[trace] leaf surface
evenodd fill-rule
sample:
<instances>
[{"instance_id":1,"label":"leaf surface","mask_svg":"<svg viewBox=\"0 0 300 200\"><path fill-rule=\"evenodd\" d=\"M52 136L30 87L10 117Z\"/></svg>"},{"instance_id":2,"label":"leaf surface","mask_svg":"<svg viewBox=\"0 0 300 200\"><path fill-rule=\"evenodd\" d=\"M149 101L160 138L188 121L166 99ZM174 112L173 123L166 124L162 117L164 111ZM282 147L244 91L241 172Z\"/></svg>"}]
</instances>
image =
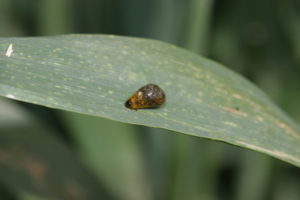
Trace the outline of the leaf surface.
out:
<instances>
[{"instance_id":1,"label":"leaf surface","mask_svg":"<svg viewBox=\"0 0 300 200\"><path fill-rule=\"evenodd\" d=\"M271 155L300 167L300 128L259 89L244 78L217 63L172 45L152 40L104 35L65 35L52 37L12 38L0 38L0 95L10 98L54 108L102 117L123 122L167 129L191 135L218 140L244 147ZM124 102L139 88L148 83L158 84L165 91L167 98L166 104L157 109L148 109L135 111L124 108ZM10 57L4 56L10 43L13 44L13 52Z\"/></svg>"}]
</instances>

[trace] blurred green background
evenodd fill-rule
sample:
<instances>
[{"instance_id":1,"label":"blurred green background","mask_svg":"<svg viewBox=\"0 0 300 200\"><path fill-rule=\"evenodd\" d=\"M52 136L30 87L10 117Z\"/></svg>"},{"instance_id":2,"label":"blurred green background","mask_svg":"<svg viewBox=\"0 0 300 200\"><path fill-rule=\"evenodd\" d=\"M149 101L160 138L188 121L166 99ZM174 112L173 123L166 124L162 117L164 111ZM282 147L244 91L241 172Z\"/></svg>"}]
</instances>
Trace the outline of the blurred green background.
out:
<instances>
[{"instance_id":1,"label":"blurred green background","mask_svg":"<svg viewBox=\"0 0 300 200\"><path fill-rule=\"evenodd\" d=\"M0 199L87 199L162 200L263 200L267 199L282 200L300 200L300 169L262 154L221 143L179 134L164 130L124 124L108 120L60 111L4 99L0 99ZM276 102L300 124L300 0L294 0L170 0L43 0L0 0L0 37L23 36L40 36L71 33L113 34L157 39L178 45L219 62L242 74L263 89ZM40 184L46 174L54 178ZM64 178L69 177L65 188L60 187ZM44 164L37 162L34 158L42 159Z\"/></svg>"}]
</instances>

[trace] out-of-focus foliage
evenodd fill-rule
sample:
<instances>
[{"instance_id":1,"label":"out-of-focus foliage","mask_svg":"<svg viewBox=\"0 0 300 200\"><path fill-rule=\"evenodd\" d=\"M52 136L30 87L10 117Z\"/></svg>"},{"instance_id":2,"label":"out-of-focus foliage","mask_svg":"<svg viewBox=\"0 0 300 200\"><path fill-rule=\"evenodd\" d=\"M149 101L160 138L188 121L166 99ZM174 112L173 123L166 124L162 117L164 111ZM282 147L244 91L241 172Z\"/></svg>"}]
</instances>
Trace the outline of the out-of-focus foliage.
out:
<instances>
[{"instance_id":1,"label":"out-of-focus foliage","mask_svg":"<svg viewBox=\"0 0 300 200\"><path fill-rule=\"evenodd\" d=\"M154 38L180 45L195 51L203 53L243 74L262 88L295 119L300 123L300 41L299 37L300 17L300 2L296 0L254 0L250 1L230 0L138 0L101 0L97 1L63 0L0 0L0 36L27 36L72 33L106 33ZM284 199L295 200L299 199L300 174L299 169L262 155L211 141L204 141L186 136L181 136L165 131L132 126L111 125L115 129L105 129L105 135L121 133L124 138L105 138L105 146L98 147L91 141L100 139L101 131L97 126L102 123L109 124L101 119L88 119L82 116L73 117L69 114L63 114L48 109L22 104L35 117L38 124L46 129L61 133L54 136L63 141L66 146L79 154L83 161L96 175L98 179L117 199L134 199L132 195L139 191L145 191L145 199ZM33 199L31 195L17 193L1 179L0 198L9 199ZM89 128L78 128L79 122L89 124ZM126 188L117 182L130 183ZM117 165L121 170L116 174L113 169L118 170ZM130 165L137 167L136 171L131 169ZM95 120L94 124L85 120ZM116 148L120 143L125 146ZM102 155L96 155L101 149ZM108 169L112 169L112 173L108 174ZM133 157L128 157L134 150ZM1 109L0 115L5 115ZM135 199L141 199L138 194Z\"/></svg>"}]
</instances>

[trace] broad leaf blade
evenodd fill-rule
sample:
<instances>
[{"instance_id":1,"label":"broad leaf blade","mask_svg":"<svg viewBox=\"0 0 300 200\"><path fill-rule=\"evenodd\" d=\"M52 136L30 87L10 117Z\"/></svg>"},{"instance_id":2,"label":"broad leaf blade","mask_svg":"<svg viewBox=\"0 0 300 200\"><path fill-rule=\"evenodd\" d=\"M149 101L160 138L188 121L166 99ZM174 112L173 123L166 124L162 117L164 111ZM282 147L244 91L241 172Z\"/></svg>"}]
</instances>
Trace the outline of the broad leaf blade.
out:
<instances>
[{"instance_id":1,"label":"broad leaf blade","mask_svg":"<svg viewBox=\"0 0 300 200\"><path fill-rule=\"evenodd\" d=\"M212 61L166 43L150 40L112 36L68 35L66 36L30 38L0 38L0 49L3 53L0 57L0 95L19 100L76 112L103 117L124 122L168 129L187 134L219 140L248 148L268 154L298 166L300 166L300 127L270 101L264 93L248 81L237 74ZM158 109L152 109L133 111L124 107L125 100L137 89L147 83L156 83L166 91L167 101L165 105ZM12 42L14 51L10 57L4 56L6 49Z\"/></svg>"}]
</instances>

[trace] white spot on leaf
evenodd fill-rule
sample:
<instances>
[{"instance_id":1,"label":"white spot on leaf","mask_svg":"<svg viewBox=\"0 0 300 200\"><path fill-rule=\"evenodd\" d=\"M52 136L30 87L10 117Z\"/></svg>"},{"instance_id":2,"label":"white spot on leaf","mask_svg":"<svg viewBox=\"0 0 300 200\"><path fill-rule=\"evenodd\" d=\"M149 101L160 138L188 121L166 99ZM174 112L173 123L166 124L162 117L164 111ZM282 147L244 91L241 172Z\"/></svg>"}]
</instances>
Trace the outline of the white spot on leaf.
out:
<instances>
[{"instance_id":1,"label":"white spot on leaf","mask_svg":"<svg viewBox=\"0 0 300 200\"><path fill-rule=\"evenodd\" d=\"M232 122L226 121L223 122L223 123L230 126L234 127L238 127L238 125Z\"/></svg>"},{"instance_id":2,"label":"white spot on leaf","mask_svg":"<svg viewBox=\"0 0 300 200\"><path fill-rule=\"evenodd\" d=\"M16 99L16 97L15 96L11 94L7 94L6 96L7 98Z\"/></svg>"},{"instance_id":3,"label":"white spot on leaf","mask_svg":"<svg viewBox=\"0 0 300 200\"><path fill-rule=\"evenodd\" d=\"M7 49L5 54L7 57L11 57L13 53L13 44L10 44Z\"/></svg>"}]
</instances>

